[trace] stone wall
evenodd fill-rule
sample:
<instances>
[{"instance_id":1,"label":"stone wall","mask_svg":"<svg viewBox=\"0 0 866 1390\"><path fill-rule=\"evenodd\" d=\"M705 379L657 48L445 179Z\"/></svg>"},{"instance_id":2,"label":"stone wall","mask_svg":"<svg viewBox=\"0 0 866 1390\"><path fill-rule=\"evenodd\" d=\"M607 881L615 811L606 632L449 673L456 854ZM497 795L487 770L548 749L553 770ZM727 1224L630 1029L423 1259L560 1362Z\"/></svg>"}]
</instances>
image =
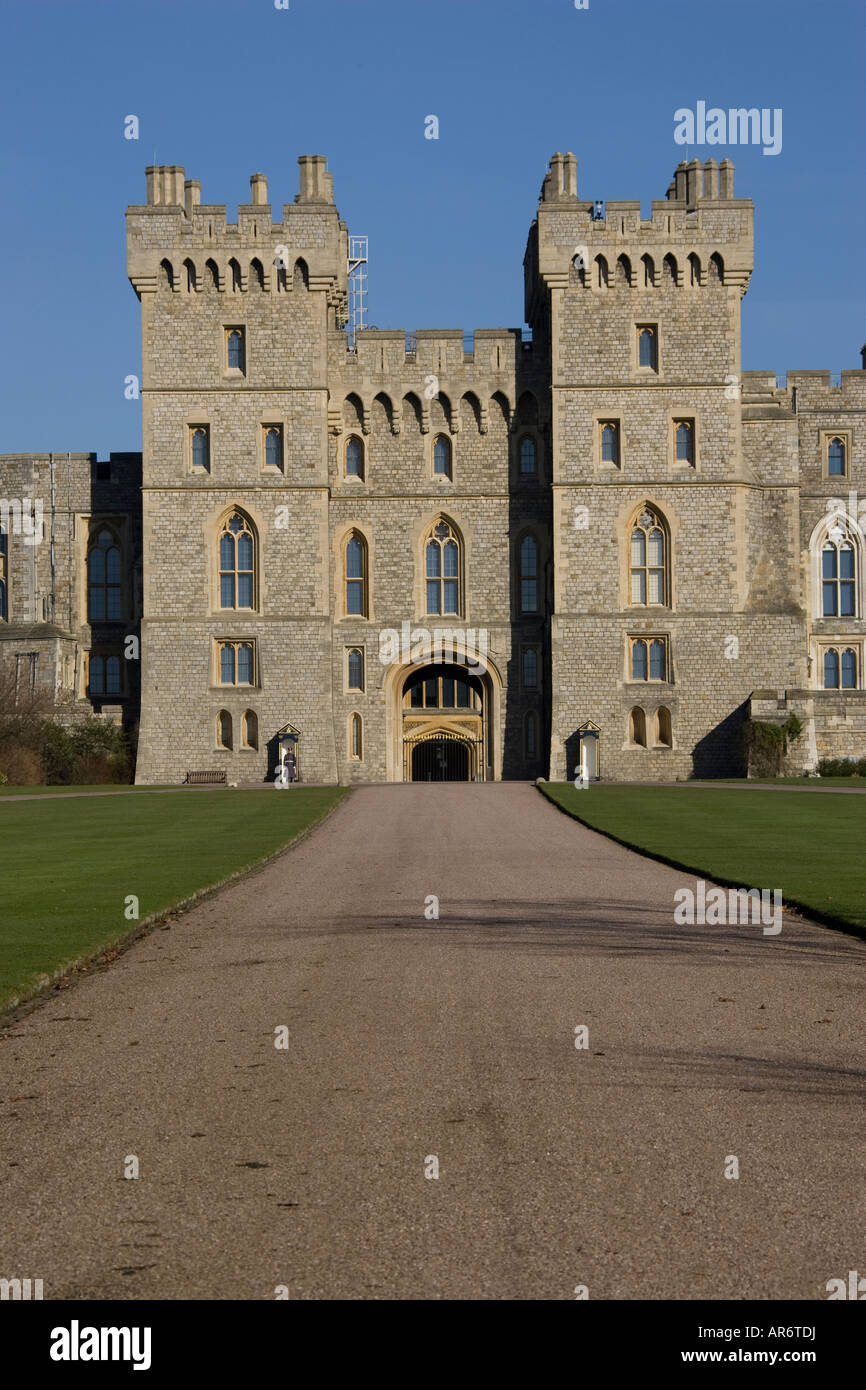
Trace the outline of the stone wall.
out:
<instances>
[{"instance_id":1,"label":"stone wall","mask_svg":"<svg viewBox=\"0 0 866 1390\"><path fill-rule=\"evenodd\" d=\"M73 720L108 710L129 725L137 721L140 696L140 661L126 637L138 638L141 603L141 455L113 453L107 461L98 461L94 454L54 453L0 456L0 524L6 531L6 619L0 622L0 671L16 674L18 685L38 688L55 701L62 718ZM118 539L122 560L121 617L115 621L89 622L86 569L89 542L104 523ZM92 650L121 656L121 692L108 698L88 694L88 657Z\"/></svg>"},{"instance_id":2,"label":"stone wall","mask_svg":"<svg viewBox=\"0 0 866 1390\"><path fill-rule=\"evenodd\" d=\"M579 197L575 156L556 154L549 165L524 256L525 311L532 341L519 329L363 329L346 340L348 237L322 156L301 156L299 193L276 216L259 173L233 223L177 165L147 170L147 202L127 209L128 275L141 301L143 457L112 455L110 482L87 455L0 459L0 496L47 496L54 473L53 547L9 537L10 621L0 625L0 663L40 649L37 678L86 703L86 653L142 629L143 708L138 780L179 781L191 770L224 766L230 781L259 781L273 775L276 733L287 723L300 730L304 779L345 782L402 778L403 684L427 653L419 634L439 627L486 635L484 776L573 776L581 724L597 725L602 777L651 781L742 772L742 726L756 689L808 711L811 757L860 751L866 602L863 584L866 372L790 372L784 385L767 373L740 370L740 304L753 270L753 204L736 196L730 161L682 164L646 219L637 202L610 202L601 210ZM91 519L110 518L124 540L124 619L94 632L87 624L85 561ZM220 608L218 549L221 526L236 509L256 536L256 586L251 610ZM426 614L424 542L443 519L460 543L461 613L442 618ZM824 616L819 566L834 521L858 553L855 616ZM630 532L648 508L666 536L662 602L637 603L630 587ZM343 551L352 533L366 546L366 611L348 614ZM257 673L252 687L220 682L219 642L254 643ZM629 643L654 636L666 644L664 679L634 680ZM527 535L538 545L537 610L521 611L519 553ZM855 653L855 689L822 690L826 650ZM409 630L418 652L380 660L386 635ZM357 646L364 655L364 689L348 689L347 652ZM137 705L137 665L124 664L126 718ZM433 470L434 444L441 435L451 447L450 477ZM828 441L845 442L845 476L828 473ZM523 652L538 650L538 686L523 688ZM196 466L191 441L197 427L209 432L207 466ZM361 477L347 474L345 450L352 439L364 452ZM691 429L692 458L677 459L676 424ZM602 457L603 424L618 428L617 458ZM281 464L266 461L265 434L281 431ZM641 366L638 335L650 327L655 360ZM228 333L243 334L242 365L229 365ZM362 757L352 757L350 720L363 719ZM522 442L535 448L536 474L520 473ZM243 746L246 711L258 717L256 747ZM220 745L219 713L232 716L232 748ZM526 747L528 717L537 718L537 750Z\"/></svg>"}]
</instances>

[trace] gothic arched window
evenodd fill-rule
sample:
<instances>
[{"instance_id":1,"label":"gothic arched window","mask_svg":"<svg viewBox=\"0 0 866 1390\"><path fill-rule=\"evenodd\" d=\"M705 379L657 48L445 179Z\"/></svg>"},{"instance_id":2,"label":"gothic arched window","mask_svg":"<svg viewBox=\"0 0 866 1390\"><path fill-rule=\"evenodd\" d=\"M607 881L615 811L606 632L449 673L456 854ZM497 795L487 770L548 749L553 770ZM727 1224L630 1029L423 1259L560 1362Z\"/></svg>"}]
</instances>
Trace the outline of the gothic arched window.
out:
<instances>
[{"instance_id":1,"label":"gothic arched window","mask_svg":"<svg viewBox=\"0 0 866 1390\"><path fill-rule=\"evenodd\" d=\"M666 605L668 601L666 575L666 536L661 521L651 509L645 508L635 521L630 538L630 603L643 605L650 604Z\"/></svg>"},{"instance_id":2,"label":"gothic arched window","mask_svg":"<svg viewBox=\"0 0 866 1390\"><path fill-rule=\"evenodd\" d=\"M854 617L856 613L856 553L853 542L838 522L830 531L824 544L821 558L822 616Z\"/></svg>"},{"instance_id":3,"label":"gothic arched window","mask_svg":"<svg viewBox=\"0 0 866 1390\"><path fill-rule=\"evenodd\" d=\"M428 535L425 546L426 613L431 614L457 614L461 613L460 544L455 532L448 522L439 520Z\"/></svg>"},{"instance_id":4,"label":"gothic arched window","mask_svg":"<svg viewBox=\"0 0 866 1390\"><path fill-rule=\"evenodd\" d=\"M219 561L220 605L221 609L252 609L255 605L255 537L251 524L242 513L235 511L224 521L219 538Z\"/></svg>"}]
</instances>

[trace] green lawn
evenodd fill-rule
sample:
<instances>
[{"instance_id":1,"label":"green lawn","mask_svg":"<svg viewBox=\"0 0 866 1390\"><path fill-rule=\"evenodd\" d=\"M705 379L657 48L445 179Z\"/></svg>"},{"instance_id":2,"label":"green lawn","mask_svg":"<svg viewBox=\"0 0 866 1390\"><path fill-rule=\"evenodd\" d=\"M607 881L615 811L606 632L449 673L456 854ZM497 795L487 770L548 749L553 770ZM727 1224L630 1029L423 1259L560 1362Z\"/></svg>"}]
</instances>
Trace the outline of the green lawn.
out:
<instances>
[{"instance_id":1,"label":"green lawn","mask_svg":"<svg viewBox=\"0 0 866 1390\"><path fill-rule=\"evenodd\" d=\"M126 900L131 894L139 897L138 922L270 856L320 818L347 793L341 788L298 788L277 792L272 787L255 791L188 789L183 794L71 799L49 796L36 801L0 804L0 881L3 885L0 921L0 1009L34 994L54 973L115 944L136 929L136 921L125 918Z\"/></svg>"},{"instance_id":2,"label":"green lawn","mask_svg":"<svg viewBox=\"0 0 866 1390\"><path fill-rule=\"evenodd\" d=\"M811 795L796 792L676 787L644 787L597 785L578 791L569 783L548 783L538 788L554 803L581 822L629 846L704 878L711 878L727 886L781 889L783 903L824 921L866 935L866 859L863 852L866 824L866 798Z\"/></svg>"},{"instance_id":3,"label":"green lawn","mask_svg":"<svg viewBox=\"0 0 866 1390\"><path fill-rule=\"evenodd\" d=\"M716 779L720 785L770 785L774 786L795 785L802 785L814 787L848 787L860 789L866 788L866 779L856 776L841 777L781 777L761 779L730 778Z\"/></svg>"},{"instance_id":4,"label":"green lawn","mask_svg":"<svg viewBox=\"0 0 866 1390\"><path fill-rule=\"evenodd\" d=\"M161 790L187 790L179 785L173 786L134 786L124 783L105 783L89 785L28 785L18 786L6 785L0 786L0 796L67 795L78 793L127 793L131 792L142 793Z\"/></svg>"}]
</instances>

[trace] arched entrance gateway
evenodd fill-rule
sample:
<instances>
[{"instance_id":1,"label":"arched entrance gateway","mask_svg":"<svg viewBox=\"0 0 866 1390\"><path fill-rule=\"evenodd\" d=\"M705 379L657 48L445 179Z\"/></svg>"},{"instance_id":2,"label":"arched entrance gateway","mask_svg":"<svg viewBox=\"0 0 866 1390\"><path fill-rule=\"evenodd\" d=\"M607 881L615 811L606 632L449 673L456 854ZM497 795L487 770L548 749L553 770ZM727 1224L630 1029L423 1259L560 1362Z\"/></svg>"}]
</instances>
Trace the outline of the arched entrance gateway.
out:
<instances>
[{"instance_id":1,"label":"arched entrance gateway","mask_svg":"<svg viewBox=\"0 0 866 1390\"><path fill-rule=\"evenodd\" d=\"M485 712L484 686L481 679L461 665L439 663L414 669L402 681L401 713L404 781L480 781L485 779L486 763L484 752Z\"/></svg>"},{"instance_id":2,"label":"arched entrance gateway","mask_svg":"<svg viewBox=\"0 0 866 1390\"><path fill-rule=\"evenodd\" d=\"M406 651L403 660L389 661L384 683L386 731L386 775L389 782L462 780L483 781L499 780L502 775L502 677L486 650L471 643L471 657L457 645L428 641L422 645L413 632L411 658Z\"/></svg>"}]
</instances>

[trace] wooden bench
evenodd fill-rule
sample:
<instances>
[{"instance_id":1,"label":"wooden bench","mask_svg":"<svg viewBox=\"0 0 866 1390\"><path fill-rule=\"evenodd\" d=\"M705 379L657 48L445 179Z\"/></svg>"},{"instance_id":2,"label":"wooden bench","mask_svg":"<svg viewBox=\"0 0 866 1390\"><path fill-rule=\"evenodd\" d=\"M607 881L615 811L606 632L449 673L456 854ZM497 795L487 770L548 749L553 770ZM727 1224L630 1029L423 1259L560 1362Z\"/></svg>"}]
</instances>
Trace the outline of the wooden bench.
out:
<instances>
[{"instance_id":1,"label":"wooden bench","mask_svg":"<svg viewBox=\"0 0 866 1390\"><path fill-rule=\"evenodd\" d=\"M225 785L227 780L225 768L217 770L188 771L185 784L188 785Z\"/></svg>"}]
</instances>

